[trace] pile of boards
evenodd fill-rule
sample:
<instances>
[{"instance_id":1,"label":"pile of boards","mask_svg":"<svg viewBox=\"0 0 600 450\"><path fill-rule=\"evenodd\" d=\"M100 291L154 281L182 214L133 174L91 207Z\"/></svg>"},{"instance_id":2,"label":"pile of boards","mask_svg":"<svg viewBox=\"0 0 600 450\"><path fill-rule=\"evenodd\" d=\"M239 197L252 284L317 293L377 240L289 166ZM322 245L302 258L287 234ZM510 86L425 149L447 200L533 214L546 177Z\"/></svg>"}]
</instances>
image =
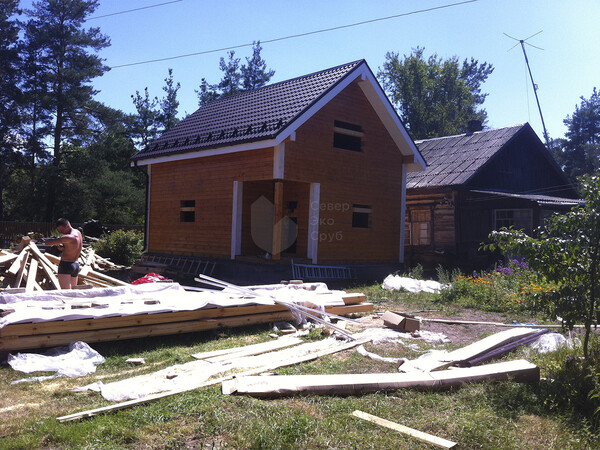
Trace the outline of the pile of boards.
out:
<instances>
[{"instance_id":1,"label":"pile of boards","mask_svg":"<svg viewBox=\"0 0 600 450\"><path fill-rule=\"evenodd\" d=\"M21 243L21 249L15 253L8 250L0 250L0 268L4 268L4 273L0 272L0 286L13 289L21 289L25 292L29 292L60 288L57 276L59 258L49 253L43 253L35 243L25 236ZM128 284L101 272L102 271L120 269L124 267L114 264L110 261L95 254L93 249L87 248L82 251L79 261L81 268L79 276L79 284L86 287L99 287L122 286Z\"/></svg>"},{"instance_id":2,"label":"pile of boards","mask_svg":"<svg viewBox=\"0 0 600 450\"><path fill-rule=\"evenodd\" d=\"M25 296L29 306L39 304L45 309L34 312L33 307L18 309L19 302L7 300L9 293L0 294L0 309L5 309L5 315L0 320L0 353L26 349L48 348L68 344L75 341L83 341L89 343L185 333L290 320L294 319L292 312L283 305L232 294L219 303L212 300L219 295L214 292L175 292L169 295L174 301L181 298L183 307L166 309L168 299L154 300L150 295L132 293L126 303L111 311L111 304L119 301L108 291L122 289L128 290L149 288L149 285L121 287L78 291L87 298L70 298L76 291L59 291L59 300L36 302L33 297L50 293L14 294L11 298ZM325 291L318 294L311 290L315 283L305 283L306 289L302 289L303 285L295 286L296 295L304 291L312 299L318 298L324 300L318 306L328 313L342 315L372 311L374 305L367 303L364 294L347 293L343 291ZM50 308L60 308L59 314L49 318ZM178 283L151 283L168 287L177 287ZM92 296L97 291L104 296Z\"/></svg>"}]
</instances>

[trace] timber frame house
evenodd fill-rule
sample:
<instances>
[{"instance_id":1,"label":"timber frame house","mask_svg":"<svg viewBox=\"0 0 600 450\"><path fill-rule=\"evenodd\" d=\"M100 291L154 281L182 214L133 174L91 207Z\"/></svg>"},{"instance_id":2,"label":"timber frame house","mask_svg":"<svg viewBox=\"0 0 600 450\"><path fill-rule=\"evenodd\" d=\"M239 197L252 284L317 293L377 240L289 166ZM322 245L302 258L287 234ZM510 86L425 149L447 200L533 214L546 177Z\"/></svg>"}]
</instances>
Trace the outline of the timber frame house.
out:
<instances>
[{"instance_id":1,"label":"timber frame house","mask_svg":"<svg viewBox=\"0 0 600 450\"><path fill-rule=\"evenodd\" d=\"M407 173L424 169L426 164L366 62L361 60L223 98L206 104L131 158L133 166L146 166L148 175L148 214L146 220L146 252L152 253L239 260L297 261L312 264L355 264L402 263L404 258L405 188Z\"/></svg>"},{"instance_id":2,"label":"timber frame house","mask_svg":"<svg viewBox=\"0 0 600 450\"><path fill-rule=\"evenodd\" d=\"M474 131L461 135L430 139L415 142L429 165L425 171L408 174L407 189L407 230L405 237L407 256L406 264L410 266L419 263L430 270L441 264L448 268L459 267L464 271L487 268L499 256L482 253L479 249L492 230L512 226L530 233L544 223L544 219L555 212L563 212L580 203L577 193L529 123L503 128Z\"/></svg>"}]
</instances>

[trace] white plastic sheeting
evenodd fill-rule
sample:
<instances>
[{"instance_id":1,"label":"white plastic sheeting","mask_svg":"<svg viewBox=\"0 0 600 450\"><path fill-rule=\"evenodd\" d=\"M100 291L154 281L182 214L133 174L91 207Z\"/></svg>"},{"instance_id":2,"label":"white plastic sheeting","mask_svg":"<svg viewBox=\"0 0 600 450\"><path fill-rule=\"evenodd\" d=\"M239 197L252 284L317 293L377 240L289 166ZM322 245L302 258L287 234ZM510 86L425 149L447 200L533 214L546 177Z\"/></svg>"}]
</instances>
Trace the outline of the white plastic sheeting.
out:
<instances>
[{"instance_id":1,"label":"white plastic sheeting","mask_svg":"<svg viewBox=\"0 0 600 450\"><path fill-rule=\"evenodd\" d=\"M100 354L83 342L79 341L70 344L68 347L58 347L48 350L45 354L25 353L19 353L16 355L9 354L8 359L8 364L15 370L27 373L40 372L57 372L51 376L35 377L18 380L11 384L32 381L39 381L52 378L63 377L69 377L74 378L84 376L95 372L97 365L102 364L105 360Z\"/></svg>"},{"instance_id":2,"label":"white plastic sheeting","mask_svg":"<svg viewBox=\"0 0 600 450\"><path fill-rule=\"evenodd\" d=\"M437 293L448 286L433 280L420 280L389 274L384 280L382 284L383 289L390 290L399 290L403 289L412 293L421 292Z\"/></svg>"}]
</instances>

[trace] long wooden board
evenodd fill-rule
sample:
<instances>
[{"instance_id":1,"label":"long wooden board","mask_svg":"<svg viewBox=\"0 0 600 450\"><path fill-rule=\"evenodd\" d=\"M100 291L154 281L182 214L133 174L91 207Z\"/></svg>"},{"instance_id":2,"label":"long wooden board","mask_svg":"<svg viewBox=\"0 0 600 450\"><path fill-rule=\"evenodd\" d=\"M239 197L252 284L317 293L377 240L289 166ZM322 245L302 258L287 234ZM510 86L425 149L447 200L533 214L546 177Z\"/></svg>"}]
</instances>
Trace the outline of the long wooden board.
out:
<instances>
[{"instance_id":1,"label":"long wooden board","mask_svg":"<svg viewBox=\"0 0 600 450\"><path fill-rule=\"evenodd\" d=\"M260 397L271 397L308 394L327 395L331 394L340 395L352 395L380 391L386 391L411 388L435 390L446 389L468 383L486 381L498 381L511 379L520 382L528 382L539 381L539 368L530 362L523 360L516 360L484 365L468 368L449 369L436 372L386 373L354 374L312 375L295 375L264 377L260 376L239 377L223 383L223 393L228 394L235 392Z\"/></svg>"},{"instance_id":2,"label":"long wooden board","mask_svg":"<svg viewBox=\"0 0 600 450\"><path fill-rule=\"evenodd\" d=\"M405 426L367 413L356 409L352 414L353 416L376 424L413 437L421 441L434 445L441 448L449 449L455 447L457 443L417 430Z\"/></svg>"},{"instance_id":3,"label":"long wooden board","mask_svg":"<svg viewBox=\"0 0 600 450\"><path fill-rule=\"evenodd\" d=\"M123 316L89 319L67 320L60 320L44 322L11 324L0 329L0 339L11 336L31 336L47 334L98 330L110 328L119 328L146 325L150 325L219 318L288 311L286 307L281 305L252 305L221 308L216 308L188 311L171 312L151 314L139 314ZM373 304L369 303L344 306L325 306L325 311L334 314L346 314L368 312L373 310Z\"/></svg>"},{"instance_id":4,"label":"long wooden board","mask_svg":"<svg viewBox=\"0 0 600 450\"><path fill-rule=\"evenodd\" d=\"M292 320L292 314L288 309L280 311L257 314L251 314L228 317L205 318L198 320L192 320L160 323L148 325L143 323L137 326L121 327L112 327L97 329L74 330L70 332L60 332L31 335L10 336L0 335L0 351L10 351L37 348L45 348L68 344L74 341L83 341L88 343L110 341L194 332L230 327L237 327L283 320ZM348 314L373 309L372 303L346 306L333 306L325 309L335 314ZM84 326L89 320L70 321L73 322L84 322ZM13 324L5 327L0 331L13 326ZM69 322L60 321L60 323L69 324ZM144 315L145 318L153 315Z\"/></svg>"}]
</instances>

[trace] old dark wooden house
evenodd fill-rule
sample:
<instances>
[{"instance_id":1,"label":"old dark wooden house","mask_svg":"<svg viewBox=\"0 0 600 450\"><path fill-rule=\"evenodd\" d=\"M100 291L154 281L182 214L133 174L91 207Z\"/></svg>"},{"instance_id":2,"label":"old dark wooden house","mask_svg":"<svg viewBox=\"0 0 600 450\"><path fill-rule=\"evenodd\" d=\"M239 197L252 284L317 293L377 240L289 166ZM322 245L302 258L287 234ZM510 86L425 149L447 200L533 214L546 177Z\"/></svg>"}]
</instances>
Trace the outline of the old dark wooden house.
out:
<instances>
[{"instance_id":1,"label":"old dark wooden house","mask_svg":"<svg viewBox=\"0 0 600 450\"><path fill-rule=\"evenodd\" d=\"M147 167L149 179L147 230L147 251L151 253L243 260L267 258L273 261L293 258L312 264L400 263L403 259L403 242L406 173L426 167L424 161L366 62L362 60L213 101L202 107L133 157L132 164Z\"/></svg>"},{"instance_id":2,"label":"old dark wooden house","mask_svg":"<svg viewBox=\"0 0 600 450\"><path fill-rule=\"evenodd\" d=\"M578 194L528 123L504 128L476 131L461 135L424 140L416 143L428 166L425 171L409 173L407 183L407 204L406 263L411 266L420 263L431 269L439 264L468 270L483 268L493 262L490 255L477 251L492 230L510 226L530 232L543 222L544 218L556 211L564 211L577 204Z\"/></svg>"}]
</instances>

